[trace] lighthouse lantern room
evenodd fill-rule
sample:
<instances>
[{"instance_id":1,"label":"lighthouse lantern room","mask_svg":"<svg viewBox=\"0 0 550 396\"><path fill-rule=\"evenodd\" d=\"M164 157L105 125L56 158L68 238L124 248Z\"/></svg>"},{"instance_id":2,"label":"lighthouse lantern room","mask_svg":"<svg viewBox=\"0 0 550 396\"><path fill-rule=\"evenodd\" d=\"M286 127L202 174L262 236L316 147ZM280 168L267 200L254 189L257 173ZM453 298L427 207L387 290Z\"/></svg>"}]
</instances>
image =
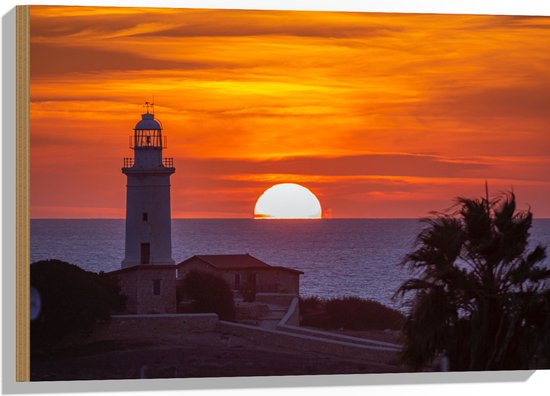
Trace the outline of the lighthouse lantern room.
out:
<instances>
[{"instance_id":1,"label":"lighthouse lantern room","mask_svg":"<svg viewBox=\"0 0 550 396\"><path fill-rule=\"evenodd\" d=\"M162 135L162 124L154 117L153 104L145 102L146 112L135 126L133 134L130 138L130 148L134 150L134 158L124 158L124 165L122 171L127 177L126 212L125 251L125 257L122 263L122 268L143 264L174 264L171 247L170 177L175 171L172 158L162 158L162 150L167 147L166 137Z\"/></svg>"}]
</instances>

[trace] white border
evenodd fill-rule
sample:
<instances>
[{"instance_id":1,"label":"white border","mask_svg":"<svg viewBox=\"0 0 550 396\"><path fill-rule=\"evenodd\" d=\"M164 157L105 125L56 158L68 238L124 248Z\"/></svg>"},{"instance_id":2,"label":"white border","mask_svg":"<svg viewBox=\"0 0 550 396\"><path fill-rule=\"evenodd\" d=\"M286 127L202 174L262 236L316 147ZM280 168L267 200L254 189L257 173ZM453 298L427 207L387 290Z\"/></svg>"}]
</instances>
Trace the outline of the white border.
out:
<instances>
[{"instance_id":1,"label":"white border","mask_svg":"<svg viewBox=\"0 0 550 396\"><path fill-rule=\"evenodd\" d=\"M529 15L550 15L550 2L546 0L478 0L474 1L454 0L304 0L185 0L101 0L89 1L67 0L63 1L47 0L34 0L30 4L61 5L73 5L162 7L219 8L299 10L360 11L383 12L446 13L457 14L463 13L476 14ZM2 1L1 8L6 10L17 4L29 4L29 2Z\"/></svg>"},{"instance_id":2,"label":"white border","mask_svg":"<svg viewBox=\"0 0 550 396\"><path fill-rule=\"evenodd\" d=\"M422 374L343 376L277 377L254 379L227 378L219 379L108 381L15 384L9 373L14 373L8 367L15 361L13 344L9 342L14 336L14 311L11 307L15 293L13 271L5 266L14 265L15 239L9 236L15 228L15 176L15 136L14 100L15 96L15 66L12 62L15 54L15 32L9 33L15 25L14 6L29 3L9 0L0 2L2 21L2 114L3 137L0 142L2 186L2 232L0 236L2 252L2 276L9 279L2 279L2 316L3 320L2 329L2 393L29 393L60 392L72 394L77 391L96 392L106 389L125 391L142 391L142 395L157 395L156 389L164 389L163 394L182 394L175 389L195 389L186 391L186 395L256 395L260 388L263 395L278 395L282 390L288 395L326 395L341 391L354 395L368 393L374 395L407 392L408 396L421 395L456 395L486 393L516 396L521 393L544 394L548 391L550 383L550 371L525 372ZM232 1L210 0L102 1L36 1L31 4L60 5L92 5L160 7L219 8L357 11L387 12L496 14L511 15L550 15L550 1L546 0L368 0L278 0L236 0ZM113 396L121 393L106 392L107 396ZM204 388L218 388L205 391Z\"/></svg>"}]
</instances>

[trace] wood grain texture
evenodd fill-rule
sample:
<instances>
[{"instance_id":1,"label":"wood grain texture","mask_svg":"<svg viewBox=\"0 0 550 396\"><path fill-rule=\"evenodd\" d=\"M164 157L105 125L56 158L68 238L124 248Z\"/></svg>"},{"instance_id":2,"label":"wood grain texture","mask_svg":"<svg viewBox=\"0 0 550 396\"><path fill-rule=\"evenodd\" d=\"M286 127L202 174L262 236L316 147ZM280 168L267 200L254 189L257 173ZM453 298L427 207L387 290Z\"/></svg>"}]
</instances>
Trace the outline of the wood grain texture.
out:
<instances>
[{"instance_id":1,"label":"wood grain texture","mask_svg":"<svg viewBox=\"0 0 550 396\"><path fill-rule=\"evenodd\" d=\"M29 241L30 237L29 212L29 107L30 100L29 93L29 49L30 45L29 38L29 6L17 6L16 11L16 128L16 161L17 165L16 174L16 210L17 222L16 235L17 241L16 264L17 268L16 287L16 381L25 382L30 380L30 304L29 300L30 278L30 258Z\"/></svg>"}]
</instances>

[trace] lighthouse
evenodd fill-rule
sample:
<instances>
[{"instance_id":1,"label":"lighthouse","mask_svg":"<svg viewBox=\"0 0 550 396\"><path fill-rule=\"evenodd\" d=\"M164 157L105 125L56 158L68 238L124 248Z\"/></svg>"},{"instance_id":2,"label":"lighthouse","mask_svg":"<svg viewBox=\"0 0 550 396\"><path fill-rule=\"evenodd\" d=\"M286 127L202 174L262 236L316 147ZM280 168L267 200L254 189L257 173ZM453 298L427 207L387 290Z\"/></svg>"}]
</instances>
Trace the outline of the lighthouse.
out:
<instances>
[{"instance_id":1,"label":"lighthouse","mask_svg":"<svg viewBox=\"0 0 550 396\"><path fill-rule=\"evenodd\" d=\"M134 131L130 138L130 147L134 152L134 158L124 158L124 165L122 171L127 177L126 208L125 255L121 268L132 267L137 265L174 264L172 257L171 234L170 177L175 171L172 158L163 158L162 153L163 149L167 147L167 139L163 134L161 121L155 119L153 104L146 102L144 106L147 112L141 115L141 119L135 126Z\"/></svg>"}]
</instances>

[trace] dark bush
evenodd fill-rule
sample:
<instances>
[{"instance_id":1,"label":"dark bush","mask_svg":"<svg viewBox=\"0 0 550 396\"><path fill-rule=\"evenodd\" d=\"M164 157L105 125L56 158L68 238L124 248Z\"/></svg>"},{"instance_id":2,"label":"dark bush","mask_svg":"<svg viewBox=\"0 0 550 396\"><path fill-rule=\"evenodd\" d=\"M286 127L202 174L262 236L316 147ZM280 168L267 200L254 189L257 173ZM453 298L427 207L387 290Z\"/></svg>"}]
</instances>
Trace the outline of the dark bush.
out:
<instances>
[{"instance_id":1,"label":"dark bush","mask_svg":"<svg viewBox=\"0 0 550 396\"><path fill-rule=\"evenodd\" d=\"M404 320L404 316L398 311L385 306L378 302L370 300L366 300L356 297L345 297L328 300L325 305L325 308L329 321L328 325L334 328L341 328L357 330L362 329L400 329Z\"/></svg>"},{"instance_id":2,"label":"dark bush","mask_svg":"<svg viewBox=\"0 0 550 396\"><path fill-rule=\"evenodd\" d=\"M325 328L326 317L325 308L325 301L316 296L309 296L307 297L300 297L299 303L300 319L300 324L303 326L315 327L320 328Z\"/></svg>"},{"instance_id":3,"label":"dark bush","mask_svg":"<svg viewBox=\"0 0 550 396\"><path fill-rule=\"evenodd\" d=\"M69 334L88 335L95 323L109 320L112 311L119 311L125 308L126 297L122 295L117 281L102 274L86 271L74 265L58 260L45 260L31 264L30 275L31 286L37 289L41 296L42 308L39 317L31 323L31 345L33 349L47 344L51 345L62 339Z\"/></svg>"},{"instance_id":4,"label":"dark bush","mask_svg":"<svg viewBox=\"0 0 550 396\"><path fill-rule=\"evenodd\" d=\"M179 297L179 311L199 313L216 313L223 320L234 320L235 316L235 309L233 295L230 287L224 279L214 274L196 270L191 270L185 277L178 287L177 294ZM190 304L183 308L182 300L191 300Z\"/></svg>"},{"instance_id":5,"label":"dark bush","mask_svg":"<svg viewBox=\"0 0 550 396\"><path fill-rule=\"evenodd\" d=\"M327 300L316 297L307 297L300 300L301 325L330 329L366 330L401 329L404 321L404 316L400 312L375 301L362 299L357 297L345 297L335 298Z\"/></svg>"},{"instance_id":6,"label":"dark bush","mask_svg":"<svg viewBox=\"0 0 550 396\"><path fill-rule=\"evenodd\" d=\"M241 288L239 291L239 293L245 302L251 302L255 301L256 297L256 288L254 284L250 283L247 282L241 286Z\"/></svg>"}]
</instances>

